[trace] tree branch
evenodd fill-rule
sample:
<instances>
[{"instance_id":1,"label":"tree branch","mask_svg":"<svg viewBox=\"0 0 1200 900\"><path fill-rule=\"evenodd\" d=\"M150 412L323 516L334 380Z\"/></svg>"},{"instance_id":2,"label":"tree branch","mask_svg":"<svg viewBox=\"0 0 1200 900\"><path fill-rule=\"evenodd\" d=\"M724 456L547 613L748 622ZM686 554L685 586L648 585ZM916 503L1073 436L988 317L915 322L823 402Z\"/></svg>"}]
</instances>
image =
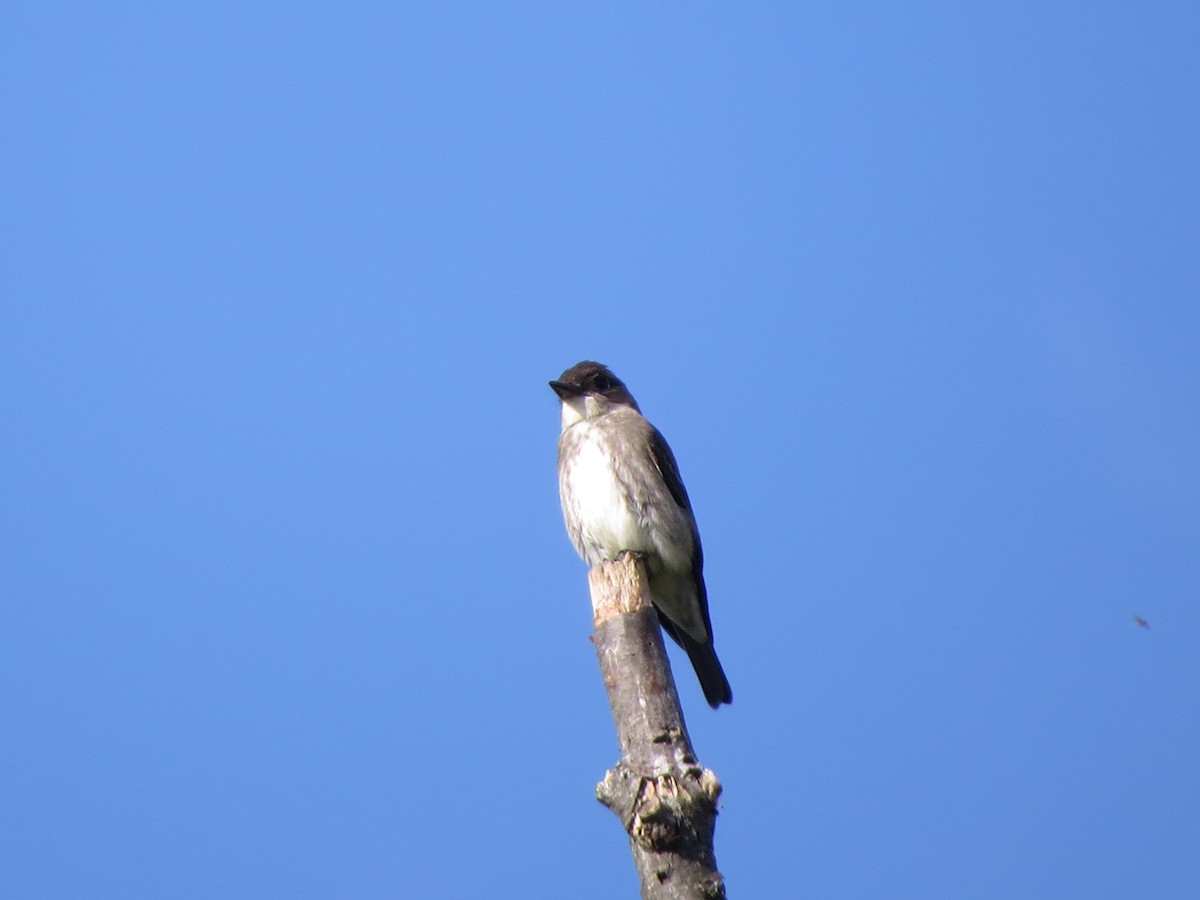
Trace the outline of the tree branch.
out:
<instances>
[{"instance_id":1,"label":"tree branch","mask_svg":"<svg viewBox=\"0 0 1200 900\"><path fill-rule=\"evenodd\" d=\"M713 850L716 803L721 787L713 771L701 767L692 749L648 588L645 566L634 554L624 554L621 559L600 563L588 572L593 609L594 641L623 756L596 787L597 798L618 816L628 833L643 900L722 900L726 895Z\"/></svg>"}]
</instances>

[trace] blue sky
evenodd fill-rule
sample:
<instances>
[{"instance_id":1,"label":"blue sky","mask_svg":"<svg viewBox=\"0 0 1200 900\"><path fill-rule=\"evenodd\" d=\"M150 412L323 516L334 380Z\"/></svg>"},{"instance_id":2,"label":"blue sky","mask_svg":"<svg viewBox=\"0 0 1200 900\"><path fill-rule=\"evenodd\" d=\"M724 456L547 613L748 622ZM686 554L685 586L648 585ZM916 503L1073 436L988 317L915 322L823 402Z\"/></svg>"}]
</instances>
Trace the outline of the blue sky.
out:
<instances>
[{"instance_id":1,"label":"blue sky","mask_svg":"<svg viewBox=\"0 0 1200 900\"><path fill-rule=\"evenodd\" d=\"M704 535L714 633L737 700L712 713L680 654L673 657L697 752L726 785L716 845L731 897L1192 898L1200 894L1200 166L1200 9L1194 3L816 4L47 4L11 8L0 36L3 472L0 632L0 893L15 898L619 897L637 893L622 832L591 794L617 750L590 642L585 571L563 533L553 472L558 408L546 381L584 357L611 364L673 444Z\"/></svg>"}]
</instances>

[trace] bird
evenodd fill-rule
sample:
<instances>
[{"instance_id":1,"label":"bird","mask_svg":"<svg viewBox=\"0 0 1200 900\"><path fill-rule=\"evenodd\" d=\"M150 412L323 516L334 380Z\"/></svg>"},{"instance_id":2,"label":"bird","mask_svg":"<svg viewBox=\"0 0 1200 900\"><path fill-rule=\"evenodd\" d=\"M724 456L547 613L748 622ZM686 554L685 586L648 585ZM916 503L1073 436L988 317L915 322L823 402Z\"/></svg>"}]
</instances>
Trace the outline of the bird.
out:
<instances>
[{"instance_id":1,"label":"bird","mask_svg":"<svg viewBox=\"0 0 1200 900\"><path fill-rule=\"evenodd\" d=\"M715 651L703 572L703 551L691 503L680 476L676 460L665 438L644 416L626 385L606 366L587 359L565 370L558 379L548 382L561 402L561 429L558 441L557 473L564 522L573 547L589 566L620 557L624 552L638 553L645 561L651 598L663 630L687 653L710 707L732 703L732 690Z\"/></svg>"}]
</instances>

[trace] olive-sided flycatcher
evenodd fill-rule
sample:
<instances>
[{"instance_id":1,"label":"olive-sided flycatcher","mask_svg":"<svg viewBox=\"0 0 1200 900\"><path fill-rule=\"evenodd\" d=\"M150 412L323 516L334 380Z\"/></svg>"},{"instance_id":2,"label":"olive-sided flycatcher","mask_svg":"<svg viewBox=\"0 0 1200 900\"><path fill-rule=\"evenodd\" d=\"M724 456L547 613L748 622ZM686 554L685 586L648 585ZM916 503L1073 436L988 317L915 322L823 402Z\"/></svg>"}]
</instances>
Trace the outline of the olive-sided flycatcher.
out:
<instances>
[{"instance_id":1,"label":"olive-sided flycatcher","mask_svg":"<svg viewBox=\"0 0 1200 900\"><path fill-rule=\"evenodd\" d=\"M714 650L704 581L701 544L691 506L670 447L657 429L643 415L628 389L606 366L586 360L570 368L549 384L561 400L561 432L558 442L558 480L566 528L573 545L589 566L619 557L624 550L640 553L645 557L650 593L663 629L687 652L709 704L714 708L732 700L731 689Z\"/></svg>"}]
</instances>

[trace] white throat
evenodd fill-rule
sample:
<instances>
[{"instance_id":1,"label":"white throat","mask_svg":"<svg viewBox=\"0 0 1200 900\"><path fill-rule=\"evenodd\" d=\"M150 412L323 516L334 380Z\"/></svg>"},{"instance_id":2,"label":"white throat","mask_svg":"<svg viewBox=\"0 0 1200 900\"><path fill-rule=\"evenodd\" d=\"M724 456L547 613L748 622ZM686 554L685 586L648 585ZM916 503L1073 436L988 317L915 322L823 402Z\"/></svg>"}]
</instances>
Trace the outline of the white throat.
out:
<instances>
[{"instance_id":1,"label":"white throat","mask_svg":"<svg viewBox=\"0 0 1200 900\"><path fill-rule=\"evenodd\" d=\"M561 427L563 431L581 421L596 417L608 409L609 405L605 399L595 395L589 394L572 396L562 401L561 406Z\"/></svg>"}]
</instances>

